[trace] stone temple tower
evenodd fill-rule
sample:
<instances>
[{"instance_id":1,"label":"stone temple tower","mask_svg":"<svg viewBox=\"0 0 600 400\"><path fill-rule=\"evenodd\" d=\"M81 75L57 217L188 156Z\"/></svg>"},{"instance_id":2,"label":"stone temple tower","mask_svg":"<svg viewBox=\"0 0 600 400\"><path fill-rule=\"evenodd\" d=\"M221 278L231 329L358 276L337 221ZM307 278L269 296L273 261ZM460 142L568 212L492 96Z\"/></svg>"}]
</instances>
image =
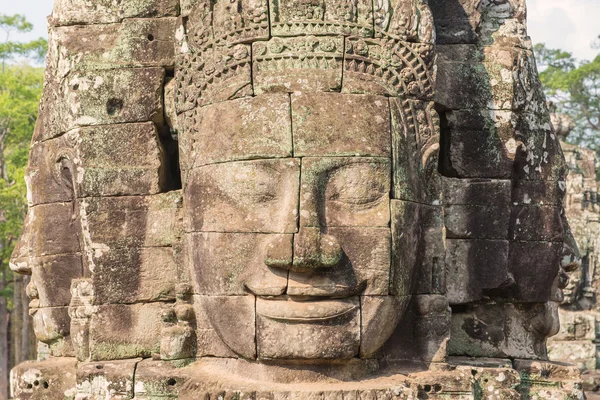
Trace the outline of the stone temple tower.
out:
<instances>
[{"instance_id":1,"label":"stone temple tower","mask_svg":"<svg viewBox=\"0 0 600 400\"><path fill-rule=\"evenodd\" d=\"M28 290L41 359L21 364L11 372L14 399L476 399L583 398L577 367L547 361L546 339L558 331L558 308L577 254L564 217L565 161L546 106L525 26L525 0L55 0L50 23L50 49L40 116L33 139L27 177L30 206L22 237L10 264L16 272L33 275Z\"/></svg>"}]
</instances>

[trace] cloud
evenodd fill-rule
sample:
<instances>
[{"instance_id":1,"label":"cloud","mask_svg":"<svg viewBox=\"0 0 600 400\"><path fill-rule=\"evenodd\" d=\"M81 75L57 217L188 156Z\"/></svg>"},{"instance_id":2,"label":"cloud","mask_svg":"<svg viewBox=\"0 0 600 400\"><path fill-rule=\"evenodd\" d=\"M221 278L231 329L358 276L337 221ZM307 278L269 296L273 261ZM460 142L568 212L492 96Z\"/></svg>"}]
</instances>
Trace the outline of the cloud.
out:
<instances>
[{"instance_id":1,"label":"cloud","mask_svg":"<svg viewBox=\"0 0 600 400\"><path fill-rule=\"evenodd\" d=\"M552 48L558 48L572 52L578 59L593 59L599 52L591 48L592 41L600 35L600 25L598 21L600 17L600 1L596 0L528 0L528 31L534 43L543 43Z\"/></svg>"}]
</instances>

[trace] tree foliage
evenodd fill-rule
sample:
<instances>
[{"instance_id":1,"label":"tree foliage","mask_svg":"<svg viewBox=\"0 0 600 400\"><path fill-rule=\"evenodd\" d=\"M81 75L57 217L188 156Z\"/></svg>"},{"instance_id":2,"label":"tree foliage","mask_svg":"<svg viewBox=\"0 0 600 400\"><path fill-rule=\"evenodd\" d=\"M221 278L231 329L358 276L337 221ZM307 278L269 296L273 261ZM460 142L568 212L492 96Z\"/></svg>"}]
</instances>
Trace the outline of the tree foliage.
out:
<instances>
[{"instance_id":1,"label":"tree foliage","mask_svg":"<svg viewBox=\"0 0 600 400\"><path fill-rule=\"evenodd\" d=\"M26 211L26 189L24 179L29 145L37 117L39 100L41 96L43 84L43 69L14 63L15 58L21 56L33 56L37 59L45 56L47 44L43 38L27 43L10 41L10 35L16 32L21 33L30 31L34 27L21 15L8 16L0 13L0 31L5 33L4 42L0 43L0 58L2 62L2 70L0 70L0 274L4 276L10 275L8 264L12 250L19 236ZM11 293L11 286L3 287L0 295L8 297Z\"/></svg>"},{"instance_id":2,"label":"tree foliage","mask_svg":"<svg viewBox=\"0 0 600 400\"><path fill-rule=\"evenodd\" d=\"M4 152L0 156L3 160L0 183L0 237L4 242L4 247L1 254L2 260L2 267L7 267L7 261L13 246L20 232L26 208L24 175L28 156L28 149L37 116L38 106L43 84L43 69L26 66L8 66L4 73L0 73L0 140L4 134Z\"/></svg>"},{"instance_id":3,"label":"tree foliage","mask_svg":"<svg viewBox=\"0 0 600 400\"><path fill-rule=\"evenodd\" d=\"M11 41L11 35L14 33L25 33L29 32L33 29L33 25L27 21L24 16L19 14L11 15L0 14L0 32L4 36L0 42L0 59L2 62L2 67L4 70L6 62L13 61L17 57L25 57L39 63L43 61L46 55L47 49L47 41L41 38L28 42L23 42Z\"/></svg>"},{"instance_id":4,"label":"tree foliage","mask_svg":"<svg viewBox=\"0 0 600 400\"><path fill-rule=\"evenodd\" d=\"M589 148L600 154L600 53L594 60L580 62L574 58L572 54L565 51L547 48L542 44L537 44L535 48L538 64L541 68L540 77L547 96L557 107L559 111L568 115L572 118L575 124L575 128L568 138L569 142Z\"/></svg>"}]
</instances>

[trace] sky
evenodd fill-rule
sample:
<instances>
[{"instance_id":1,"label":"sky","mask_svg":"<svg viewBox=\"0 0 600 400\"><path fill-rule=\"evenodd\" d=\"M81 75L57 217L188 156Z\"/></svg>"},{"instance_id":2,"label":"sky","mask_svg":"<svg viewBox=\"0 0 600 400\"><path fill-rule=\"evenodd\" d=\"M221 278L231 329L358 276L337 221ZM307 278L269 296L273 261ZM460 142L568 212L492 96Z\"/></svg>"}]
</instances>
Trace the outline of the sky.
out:
<instances>
[{"instance_id":1,"label":"sky","mask_svg":"<svg viewBox=\"0 0 600 400\"><path fill-rule=\"evenodd\" d=\"M591 49L590 45L600 34L600 0L527 0L528 7L529 33L534 43L544 43L551 48L558 48L572 52L579 60L592 59L598 54L598 50ZM29 21L33 23L35 27L33 32L23 35L15 36L11 39L28 40L46 36L46 16L51 13L52 5L52 0L0 0L0 13L7 14L24 13ZM0 35L0 41L5 39Z\"/></svg>"}]
</instances>

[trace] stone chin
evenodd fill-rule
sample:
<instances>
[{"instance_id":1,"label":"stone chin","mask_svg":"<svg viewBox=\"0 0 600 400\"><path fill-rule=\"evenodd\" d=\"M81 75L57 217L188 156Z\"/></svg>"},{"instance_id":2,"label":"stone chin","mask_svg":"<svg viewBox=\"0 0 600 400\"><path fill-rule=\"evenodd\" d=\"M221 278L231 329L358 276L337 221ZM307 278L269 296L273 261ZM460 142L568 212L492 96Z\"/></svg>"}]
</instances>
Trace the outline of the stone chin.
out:
<instances>
[{"instance_id":1,"label":"stone chin","mask_svg":"<svg viewBox=\"0 0 600 400\"><path fill-rule=\"evenodd\" d=\"M34 332L38 340L47 344L51 344L68 336L70 325L70 319L66 308L33 308L29 311L33 319L33 326Z\"/></svg>"},{"instance_id":2,"label":"stone chin","mask_svg":"<svg viewBox=\"0 0 600 400\"><path fill-rule=\"evenodd\" d=\"M268 298L257 297L255 311L251 308L246 309L247 314L254 313L254 315L242 315L237 302L216 303L205 302L204 307L216 332L226 345L235 353L247 359L276 360L315 360L329 361L356 358L372 358L392 334L406 310L410 297L386 296L357 296L340 299L325 298L321 299L287 296L280 296ZM245 330L235 325L240 321L252 319L253 316L256 322L255 329L256 353L249 352L246 340L240 339L240 332ZM219 318L218 315L236 315L240 318Z\"/></svg>"}]
</instances>

